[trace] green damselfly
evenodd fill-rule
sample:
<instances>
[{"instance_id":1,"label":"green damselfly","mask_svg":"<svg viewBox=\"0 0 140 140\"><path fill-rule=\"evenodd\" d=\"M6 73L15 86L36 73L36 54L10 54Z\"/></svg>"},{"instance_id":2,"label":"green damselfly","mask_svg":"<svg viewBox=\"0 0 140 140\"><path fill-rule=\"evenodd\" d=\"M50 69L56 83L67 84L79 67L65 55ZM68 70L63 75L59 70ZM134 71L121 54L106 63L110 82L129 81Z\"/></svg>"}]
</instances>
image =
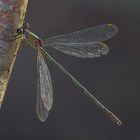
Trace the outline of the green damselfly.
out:
<instances>
[{"instance_id":1,"label":"green damselfly","mask_svg":"<svg viewBox=\"0 0 140 140\"><path fill-rule=\"evenodd\" d=\"M49 54L44 50L48 47L52 47L66 54L82 58L92 58L99 57L108 53L109 49L107 45L102 42L105 41L113 37L118 31L118 30L117 26L110 24L99 25L99 26L89 28L72 33L68 34L60 35L48 38L47 40L43 40L39 38L39 37L29 30L29 24L24 22L23 26L18 28L16 33L17 34L13 35L14 40L22 37L24 39L33 47L38 51L37 64L38 77L37 82L38 82L37 101L36 108L38 117L41 121L45 121L51 108L52 108L53 99L53 95L52 84L50 74L44 58L46 58L52 62L54 64L68 77L72 80L74 84L78 86L83 92L86 95L104 112L106 113L109 118L118 125L121 125L122 123L116 116L98 101L86 88L82 85L67 71Z\"/></svg>"}]
</instances>

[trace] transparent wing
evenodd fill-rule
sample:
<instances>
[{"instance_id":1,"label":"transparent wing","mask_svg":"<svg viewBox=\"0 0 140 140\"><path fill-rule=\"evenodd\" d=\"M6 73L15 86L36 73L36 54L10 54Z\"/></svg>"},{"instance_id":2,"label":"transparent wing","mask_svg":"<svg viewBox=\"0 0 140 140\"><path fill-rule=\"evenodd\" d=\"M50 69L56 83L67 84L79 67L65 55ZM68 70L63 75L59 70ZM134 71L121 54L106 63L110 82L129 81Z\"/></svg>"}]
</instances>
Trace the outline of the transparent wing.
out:
<instances>
[{"instance_id":1,"label":"transparent wing","mask_svg":"<svg viewBox=\"0 0 140 140\"><path fill-rule=\"evenodd\" d=\"M118 30L117 26L110 24L104 24L106 25L101 25L78 31L73 33L61 35L56 36L49 38L45 41L45 45L48 46L52 47L66 54L82 58L88 58L99 57L103 55L106 55L109 51L109 49L106 44L105 44L101 42L111 38L112 37L118 32Z\"/></svg>"},{"instance_id":2,"label":"transparent wing","mask_svg":"<svg viewBox=\"0 0 140 140\"><path fill-rule=\"evenodd\" d=\"M90 58L99 57L103 55L106 55L109 51L109 49L107 45L101 42L87 42L83 43L56 43L46 44L58 50L59 51L63 52L65 54L74 56L82 58Z\"/></svg>"},{"instance_id":3,"label":"transparent wing","mask_svg":"<svg viewBox=\"0 0 140 140\"><path fill-rule=\"evenodd\" d=\"M37 110L38 116L41 121L44 121L47 117L50 109L52 108L53 98L52 84L50 74L48 68L42 55L39 51L38 54L38 64L37 62L38 68L38 86L37 103Z\"/></svg>"},{"instance_id":4,"label":"transparent wing","mask_svg":"<svg viewBox=\"0 0 140 140\"><path fill-rule=\"evenodd\" d=\"M109 39L113 37L118 31L118 30L117 26L110 24L103 24L105 25L101 25L94 27L89 28L75 32L68 34L60 35L48 38L45 42L48 43L57 43L55 42L60 43L77 43L94 42L101 42Z\"/></svg>"},{"instance_id":5,"label":"transparent wing","mask_svg":"<svg viewBox=\"0 0 140 140\"><path fill-rule=\"evenodd\" d=\"M40 89L40 83L39 78L37 82L38 82L37 88L38 87L37 95L36 108L37 115L40 121L44 122L47 118L49 113L49 110L46 109L41 98Z\"/></svg>"}]
</instances>

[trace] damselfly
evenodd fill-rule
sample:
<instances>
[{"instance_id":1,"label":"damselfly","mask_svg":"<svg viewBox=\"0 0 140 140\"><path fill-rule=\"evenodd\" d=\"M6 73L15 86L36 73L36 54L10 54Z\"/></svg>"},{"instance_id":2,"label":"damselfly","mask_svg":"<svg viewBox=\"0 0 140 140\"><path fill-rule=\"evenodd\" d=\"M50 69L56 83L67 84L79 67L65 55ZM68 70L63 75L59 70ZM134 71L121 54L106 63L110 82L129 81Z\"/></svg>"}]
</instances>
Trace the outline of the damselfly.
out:
<instances>
[{"instance_id":1,"label":"damselfly","mask_svg":"<svg viewBox=\"0 0 140 140\"><path fill-rule=\"evenodd\" d=\"M82 90L84 94L88 96L106 115L114 122L119 125L123 124L122 123L116 116L98 101L86 88L82 85L67 71L49 54L44 50L48 47L52 47L66 54L82 58L90 58L99 57L108 53L109 49L107 45L102 42L106 40L107 40L114 36L118 31L118 29L115 25L109 24L100 25L98 26L89 28L72 33L68 34L60 35L48 38L47 40L43 40L39 38L39 37L29 30L29 24L24 22L23 26L18 28L15 35L13 35L14 40L19 38L23 38L24 39L33 47L38 51L37 64L38 77L37 82L38 85L36 109L38 117L41 121L45 121L48 116L49 112L52 107L53 99L53 95L52 84L50 74L48 68L46 64L45 59L49 60L54 64L68 77L72 80L72 82Z\"/></svg>"}]
</instances>

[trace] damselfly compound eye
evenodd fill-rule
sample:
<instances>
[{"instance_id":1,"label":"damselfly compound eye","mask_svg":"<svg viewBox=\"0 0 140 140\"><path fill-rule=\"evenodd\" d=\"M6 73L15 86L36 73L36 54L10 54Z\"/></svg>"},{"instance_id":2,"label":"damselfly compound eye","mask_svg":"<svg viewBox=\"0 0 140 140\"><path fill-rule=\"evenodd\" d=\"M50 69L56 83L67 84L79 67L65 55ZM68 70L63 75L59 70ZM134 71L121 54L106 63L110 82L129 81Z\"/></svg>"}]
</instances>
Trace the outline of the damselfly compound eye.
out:
<instances>
[{"instance_id":1,"label":"damselfly compound eye","mask_svg":"<svg viewBox=\"0 0 140 140\"><path fill-rule=\"evenodd\" d=\"M20 28L18 30L17 28L17 33L20 34L22 34L22 32Z\"/></svg>"}]
</instances>

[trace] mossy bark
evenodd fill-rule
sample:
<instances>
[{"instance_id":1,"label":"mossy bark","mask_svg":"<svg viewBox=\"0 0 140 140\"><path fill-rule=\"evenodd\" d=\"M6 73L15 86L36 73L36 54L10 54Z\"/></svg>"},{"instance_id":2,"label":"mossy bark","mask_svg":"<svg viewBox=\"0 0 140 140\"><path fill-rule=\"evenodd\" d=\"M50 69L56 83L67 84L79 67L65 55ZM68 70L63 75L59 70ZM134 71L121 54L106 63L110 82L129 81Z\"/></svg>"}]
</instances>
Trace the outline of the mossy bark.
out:
<instances>
[{"instance_id":1,"label":"mossy bark","mask_svg":"<svg viewBox=\"0 0 140 140\"><path fill-rule=\"evenodd\" d=\"M12 41L10 40L11 36L15 33L17 28L21 26L22 26L24 19L26 11L28 0L0 0L0 108L5 94L5 93L8 82L11 74L14 63L16 58L17 52L19 49L21 41L21 39L16 39L18 40Z\"/></svg>"}]
</instances>

